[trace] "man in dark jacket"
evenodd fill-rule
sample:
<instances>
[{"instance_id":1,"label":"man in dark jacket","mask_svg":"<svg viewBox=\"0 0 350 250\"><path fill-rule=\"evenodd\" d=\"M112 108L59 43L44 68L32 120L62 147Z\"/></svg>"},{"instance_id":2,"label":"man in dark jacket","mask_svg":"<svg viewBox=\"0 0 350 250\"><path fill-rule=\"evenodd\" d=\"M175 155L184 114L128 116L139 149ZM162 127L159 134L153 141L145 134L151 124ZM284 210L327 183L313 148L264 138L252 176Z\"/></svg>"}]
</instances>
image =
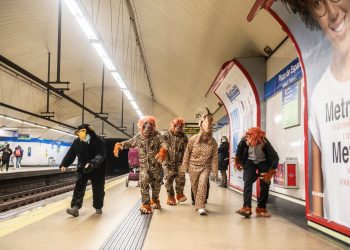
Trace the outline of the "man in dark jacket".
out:
<instances>
[{"instance_id":1,"label":"man in dark jacket","mask_svg":"<svg viewBox=\"0 0 350 250\"><path fill-rule=\"evenodd\" d=\"M243 207L235 212L246 217L250 217L252 213L251 210L251 204L252 188L253 184L260 175L260 195L258 199L258 206L256 209L256 213L258 217L269 217L271 216L266 209L266 204L268 200L270 181L276 172L279 160L278 154L277 153L265 136L265 132L257 127L249 129L241 140L237 147L235 161L235 168L239 170L239 171L244 170L243 174L244 186L243 194L244 202ZM255 173L258 169L258 174Z\"/></svg>"},{"instance_id":2,"label":"man in dark jacket","mask_svg":"<svg viewBox=\"0 0 350 250\"><path fill-rule=\"evenodd\" d=\"M106 157L104 140L97 136L92 127L87 124L80 125L75 133L79 138L75 139L69 150L63 160L60 166L61 171L64 172L68 166L72 164L77 156L78 158L77 171L78 175L71 203L71 208L67 209L67 213L75 217L79 216L79 209L81 208L88 180L91 180L93 195L93 206L96 210L96 214L102 214L102 210L104 197L105 171L106 164L105 159Z\"/></svg>"},{"instance_id":3,"label":"man in dark jacket","mask_svg":"<svg viewBox=\"0 0 350 250\"><path fill-rule=\"evenodd\" d=\"M1 171L3 171L4 166L6 167L6 171L8 171L9 167L9 164L10 158L13 152L12 153L12 149L11 149L9 144L7 144L6 147L1 148L0 151L4 152L2 154L2 162Z\"/></svg>"}]
</instances>

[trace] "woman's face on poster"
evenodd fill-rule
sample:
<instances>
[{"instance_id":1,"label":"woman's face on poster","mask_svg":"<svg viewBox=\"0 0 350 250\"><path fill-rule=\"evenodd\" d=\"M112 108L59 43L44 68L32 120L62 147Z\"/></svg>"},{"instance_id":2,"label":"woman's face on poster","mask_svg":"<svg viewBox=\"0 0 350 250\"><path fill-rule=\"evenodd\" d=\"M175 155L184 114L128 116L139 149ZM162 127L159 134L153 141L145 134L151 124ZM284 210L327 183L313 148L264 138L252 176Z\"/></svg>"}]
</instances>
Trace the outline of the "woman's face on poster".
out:
<instances>
[{"instance_id":1,"label":"woman's face on poster","mask_svg":"<svg viewBox=\"0 0 350 250\"><path fill-rule=\"evenodd\" d=\"M350 0L309 0L309 7L314 18L318 23L324 33L330 41L333 48L342 53L349 52L350 46Z\"/></svg>"}]
</instances>

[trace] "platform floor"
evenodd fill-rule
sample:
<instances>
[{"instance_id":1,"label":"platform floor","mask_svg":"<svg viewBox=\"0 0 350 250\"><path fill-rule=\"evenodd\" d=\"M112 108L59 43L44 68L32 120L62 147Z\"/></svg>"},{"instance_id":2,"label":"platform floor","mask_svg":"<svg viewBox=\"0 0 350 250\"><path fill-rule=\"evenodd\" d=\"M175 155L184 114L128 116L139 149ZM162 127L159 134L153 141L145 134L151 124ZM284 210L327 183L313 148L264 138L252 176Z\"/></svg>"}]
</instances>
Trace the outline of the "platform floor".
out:
<instances>
[{"instance_id":1,"label":"platform floor","mask_svg":"<svg viewBox=\"0 0 350 250\"><path fill-rule=\"evenodd\" d=\"M284 211L282 203L279 198L273 199L269 208L273 213L273 217L269 219L252 217L251 219L245 219L233 212L242 204L242 196L230 190L220 188L212 181L207 209L209 216L200 216L195 211L189 200L183 204L172 207L165 205L166 193L163 185L161 193L161 201L163 208L154 212L142 249L266 249L345 249L345 246L307 228L303 214L298 214L300 209L293 208L294 204L290 204L291 210L296 211L294 220L290 211ZM140 199L140 194L135 182L131 182L128 188L125 187L125 178L109 182L106 186L106 197L102 215L96 215L92 206L91 191L87 192L83 207L80 211L80 216L76 218L71 217L64 212L69 205L71 199L66 195L60 200L55 200L30 211L18 215L14 218L0 221L0 249L24 249L28 250L49 249L100 249L106 240ZM186 195L190 191L188 178L187 180Z\"/></svg>"},{"instance_id":2,"label":"platform floor","mask_svg":"<svg viewBox=\"0 0 350 250\"><path fill-rule=\"evenodd\" d=\"M6 171L4 168L2 172L0 169L0 174L7 174L17 172L28 172L35 171L52 170L56 170L59 168L57 167L44 167L39 166L35 167L26 167L16 168L12 166Z\"/></svg>"}]
</instances>

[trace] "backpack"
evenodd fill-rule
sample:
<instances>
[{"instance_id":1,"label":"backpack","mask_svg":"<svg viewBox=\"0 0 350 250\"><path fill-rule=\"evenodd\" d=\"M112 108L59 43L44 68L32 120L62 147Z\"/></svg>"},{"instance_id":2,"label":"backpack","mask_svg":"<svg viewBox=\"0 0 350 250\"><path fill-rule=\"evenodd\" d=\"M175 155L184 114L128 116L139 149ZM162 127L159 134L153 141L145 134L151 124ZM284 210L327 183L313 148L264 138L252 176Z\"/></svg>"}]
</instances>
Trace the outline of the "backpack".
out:
<instances>
[{"instance_id":1,"label":"backpack","mask_svg":"<svg viewBox=\"0 0 350 250\"><path fill-rule=\"evenodd\" d=\"M16 157L20 157L21 155L21 151L18 147L15 151L15 155Z\"/></svg>"},{"instance_id":2,"label":"backpack","mask_svg":"<svg viewBox=\"0 0 350 250\"><path fill-rule=\"evenodd\" d=\"M139 166L139 156L138 149L136 148L131 148L130 150L129 148L128 157L129 164L131 167L138 166Z\"/></svg>"}]
</instances>

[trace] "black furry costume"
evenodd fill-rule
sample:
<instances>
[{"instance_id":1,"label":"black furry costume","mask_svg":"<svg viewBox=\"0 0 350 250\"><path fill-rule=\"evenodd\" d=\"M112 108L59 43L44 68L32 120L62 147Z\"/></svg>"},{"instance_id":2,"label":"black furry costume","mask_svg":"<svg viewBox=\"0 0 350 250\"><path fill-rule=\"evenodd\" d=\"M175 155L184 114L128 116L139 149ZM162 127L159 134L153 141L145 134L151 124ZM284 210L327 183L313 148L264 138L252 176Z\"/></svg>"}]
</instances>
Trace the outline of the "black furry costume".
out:
<instances>
[{"instance_id":1,"label":"black furry costume","mask_svg":"<svg viewBox=\"0 0 350 250\"><path fill-rule=\"evenodd\" d=\"M81 208L88 180L91 180L93 195L93 207L96 209L101 209L103 205L104 193L105 176L106 160L105 162L106 155L104 142L93 130L89 125L85 124L78 127L77 131L84 129L86 129L86 134L90 135L90 140L87 142L82 141L78 138L74 140L69 150L61 163L60 168L70 166L74 161L76 157L78 157L77 172L78 175L71 203L71 207L77 206L75 207Z\"/></svg>"}]
</instances>

